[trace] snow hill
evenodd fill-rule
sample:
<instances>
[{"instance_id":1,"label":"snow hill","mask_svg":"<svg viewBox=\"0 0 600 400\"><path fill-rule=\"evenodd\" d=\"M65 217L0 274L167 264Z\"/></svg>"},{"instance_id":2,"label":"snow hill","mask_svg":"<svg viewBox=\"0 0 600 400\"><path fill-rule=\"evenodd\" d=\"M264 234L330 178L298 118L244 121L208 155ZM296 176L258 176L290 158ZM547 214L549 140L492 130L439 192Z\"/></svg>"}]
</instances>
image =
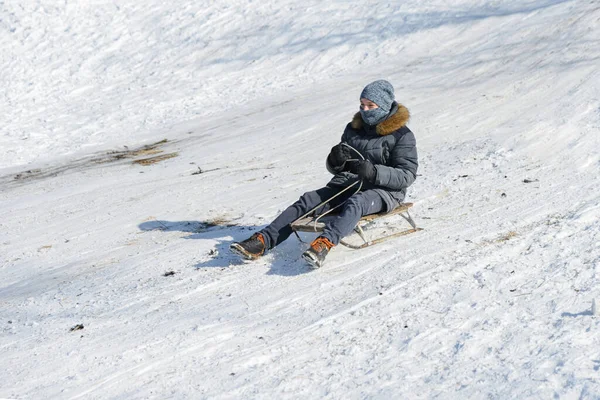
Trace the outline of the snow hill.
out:
<instances>
[{"instance_id":1,"label":"snow hill","mask_svg":"<svg viewBox=\"0 0 600 400\"><path fill-rule=\"evenodd\" d=\"M401 399L499 399L600 399L600 310L599 270L600 266L600 0L419 1L183 1L60 2L30 0L0 4L0 398L21 399L181 399ZM293 237L258 262L242 263L227 253L229 244L264 226L303 192L323 186L329 178L324 159L358 108L358 97L364 85L381 77L394 83L398 100L410 109L420 157L419 177L409 191L414 216L423 231L359 251L335 248L324 268L310 272L299 258L305 247Z\"/></svg>"}]
</instances>

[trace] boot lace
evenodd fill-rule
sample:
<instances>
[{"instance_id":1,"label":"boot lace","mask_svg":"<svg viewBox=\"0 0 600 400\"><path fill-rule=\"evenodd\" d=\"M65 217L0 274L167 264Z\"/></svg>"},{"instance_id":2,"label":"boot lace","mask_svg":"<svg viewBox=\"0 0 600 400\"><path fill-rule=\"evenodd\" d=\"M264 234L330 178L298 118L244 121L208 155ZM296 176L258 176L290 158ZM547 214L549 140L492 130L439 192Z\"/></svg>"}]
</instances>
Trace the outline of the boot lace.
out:
<instances>
[{"instance_id":1,"label":"boot lace","mask_svg":"<svg viewBox=\"0 0 600 400\"><path fill-rule=\"evenodd\" d=\"M318 237L318 238L314 240L311 244L311 246L316 252L320 252L325 249L330 250L333 246L334 248L334 244L326 238L322 237Z\"/></svg>"}]
</instances>

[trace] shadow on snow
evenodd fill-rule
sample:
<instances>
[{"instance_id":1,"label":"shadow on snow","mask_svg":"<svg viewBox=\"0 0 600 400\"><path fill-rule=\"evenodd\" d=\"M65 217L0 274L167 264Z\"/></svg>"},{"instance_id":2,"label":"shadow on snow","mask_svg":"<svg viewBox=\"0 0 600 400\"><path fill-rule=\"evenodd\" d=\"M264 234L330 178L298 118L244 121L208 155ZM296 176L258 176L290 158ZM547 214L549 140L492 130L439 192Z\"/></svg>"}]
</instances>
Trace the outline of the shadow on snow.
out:
<instances>
[{"instance_id":1,"label":"shadow on snow","mask_svg":"<svg viewBox=\"0 0 600 400\"><path fill-rule=\"evenodd\" d=\"M195 269L208 268L227 268L238 265L246 265L250 267L258 265L269 265L268 275L293 276L303 274L311 271L301 258L301 254L307 245L298 243L297 239L292 237L259 259L251 261L243 260L228 249L233 242L243 240L265 226L251 226L239 225L228 222L178 221L153 220L141 223L138 227L142 231L179 232L190 233L184 239L212 240L216 242L215 247L207 254L206 258L194 265Z\"/></svg>"}]
</instances>

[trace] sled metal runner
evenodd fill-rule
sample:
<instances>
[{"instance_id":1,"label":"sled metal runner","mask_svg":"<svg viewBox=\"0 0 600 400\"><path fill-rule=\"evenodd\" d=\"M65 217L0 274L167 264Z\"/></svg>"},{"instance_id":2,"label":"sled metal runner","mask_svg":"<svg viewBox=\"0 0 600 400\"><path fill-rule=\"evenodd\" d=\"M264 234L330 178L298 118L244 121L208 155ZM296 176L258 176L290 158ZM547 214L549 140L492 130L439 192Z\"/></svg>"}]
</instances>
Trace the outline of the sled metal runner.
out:
<instances>
[{"instance_id":1,"label":"sled metal runner","mask_svg":"<svg viewBox=\"0 0 600 400\"><path fill-rule=\"evenodd\" d=\"M389 213L381 213L368 215L361 218L354 230L364 242L362 245L354 245L344 240L340 240L340 244L353 249L360 249L383 242L389 239L402 236L422 230L422 228L418 228L415 222L410 215L408 210L413 206L413 203L402 203L401 205ZM404 230L396 233L369 240L367 239L366 234L362 227L365 224L379 218L392 216L398 214L410 224L411 229ZM301 240L297 232L323 232L325 227L325 223L318 221L319 216L307 216L299 218L290 225L299 240Z\"/></svg>"}]
</instances>

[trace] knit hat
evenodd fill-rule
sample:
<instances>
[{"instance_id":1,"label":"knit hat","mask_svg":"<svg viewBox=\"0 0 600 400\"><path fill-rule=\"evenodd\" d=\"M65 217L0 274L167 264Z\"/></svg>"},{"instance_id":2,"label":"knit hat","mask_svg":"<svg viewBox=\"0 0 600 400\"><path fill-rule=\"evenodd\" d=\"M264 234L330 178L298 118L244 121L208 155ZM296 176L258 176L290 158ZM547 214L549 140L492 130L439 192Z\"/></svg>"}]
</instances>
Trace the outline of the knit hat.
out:
<instances>
[{"instance_id":1,"label":"knit hat","mask_svg":"<svg viewBox=\"0 0 600 400\"><path fill-rule=\"evenodd\" d=\"M361 93L360 98L365 98L375 103L383 110L388 113L390 112L393 103L395 99L393 86L388 81L384 80L376 80L365 87Z\"/></svg>"}]
</instances>

